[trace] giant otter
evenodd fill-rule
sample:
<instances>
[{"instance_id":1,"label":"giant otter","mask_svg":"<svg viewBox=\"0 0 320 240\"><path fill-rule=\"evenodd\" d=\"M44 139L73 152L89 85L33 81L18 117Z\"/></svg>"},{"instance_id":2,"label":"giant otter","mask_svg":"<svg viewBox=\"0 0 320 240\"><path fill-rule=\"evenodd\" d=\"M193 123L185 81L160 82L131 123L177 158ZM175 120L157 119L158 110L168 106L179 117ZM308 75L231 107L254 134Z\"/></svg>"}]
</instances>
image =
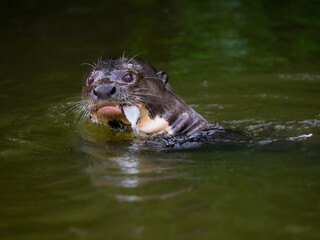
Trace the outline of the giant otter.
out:
<instances>
[{"instance_id":1,"label":"giant otter","mask_svg":"<svg viewBox=\"0 0 320 240\"><path fill-rule=\"evenodd\" d=\"M100 59L87 74L84 79L83 88L83 99L86 108L92 120L102 123L106 123L116 130L124 130L133 129L136 135L143 136L160 136L164 137L181 136L190 136L198 131L215 128L217 129L222 128L218 125L209 123L183 100L175 92L168 82L168 77L165 72L159 71L147 61L137 58L122 57L118 58L110 58Z\"/></svg>"}]
</instances>

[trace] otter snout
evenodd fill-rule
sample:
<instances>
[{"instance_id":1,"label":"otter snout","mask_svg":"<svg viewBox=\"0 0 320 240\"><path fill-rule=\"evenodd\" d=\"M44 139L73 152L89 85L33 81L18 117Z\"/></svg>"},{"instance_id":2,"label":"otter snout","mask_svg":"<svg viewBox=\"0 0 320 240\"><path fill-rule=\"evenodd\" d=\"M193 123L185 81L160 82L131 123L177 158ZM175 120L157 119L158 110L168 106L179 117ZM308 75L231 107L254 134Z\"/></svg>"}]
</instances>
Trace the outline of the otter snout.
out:
<instances>
[{"instance_id":1,"label":"otter snout","mask_svg":"<svg viewBox=\"0 0 320 240\"><path fill-rule=\"evenodd\" d=\"M117 92L117 90L116 86L112 85L102 84L104 85L98 85L92 92L92 94L93 96L104 100L114 96Z\"/></svg>"}]
</instances>

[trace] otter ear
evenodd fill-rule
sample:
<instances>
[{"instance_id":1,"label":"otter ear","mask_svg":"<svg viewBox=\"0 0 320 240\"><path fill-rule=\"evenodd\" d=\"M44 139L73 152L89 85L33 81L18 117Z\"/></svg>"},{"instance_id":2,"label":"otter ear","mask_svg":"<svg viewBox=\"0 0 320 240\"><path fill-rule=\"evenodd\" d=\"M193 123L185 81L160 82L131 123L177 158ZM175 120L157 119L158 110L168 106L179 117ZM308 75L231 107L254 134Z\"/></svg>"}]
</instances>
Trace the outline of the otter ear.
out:
<instances>
[{"instance_id":1,"label":"otter ear","mask_svg":"<svg viewBox=\"0 0 320 240\"><path fill-rule=\"evenodd\" d=\"M167 74L165 74L167 73L163 71L159 71L158 73L157 71L157 76L163 80L164 84L165 86L166 84L167 83L169 79Z\"/></svg>"}]
</instances>

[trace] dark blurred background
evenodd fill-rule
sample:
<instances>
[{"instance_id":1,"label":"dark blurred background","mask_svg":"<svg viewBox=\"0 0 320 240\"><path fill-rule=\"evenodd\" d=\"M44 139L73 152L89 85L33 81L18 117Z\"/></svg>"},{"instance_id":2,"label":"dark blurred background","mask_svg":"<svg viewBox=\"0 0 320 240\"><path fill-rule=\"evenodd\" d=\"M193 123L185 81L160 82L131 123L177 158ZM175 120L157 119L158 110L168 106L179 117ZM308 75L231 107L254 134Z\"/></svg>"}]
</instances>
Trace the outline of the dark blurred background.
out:
<instances>
[{"instance_id":1,"label":"dark blurred background","mask_svg":"<svg viewBox=\"0 0 320 240\"><path fill-rule=\"evenodd\" d=\"M8 1L2 2L1 27L0 66L3 77L1 84L8 94L21 95L20 88L27 83L29 91L37 95L39 90L46 91L46 95L57 95L61 92L71 93L80 83L76 81L89 69L80 64L95 61L101 56L134 55L140 53L140 57L147 59L159 68L165 68L177 81L192 74L193 81L201 81L209 76L213 78L258 74L281 73L317 73L319 69L320 36L319 32L319 1L272 1L268 0L254 1L247 0L239 1L162 1L143 0L133 1L120 0L114 1ZM18 89L12 86L11 84L19 85Z\"/></svg>"},{"instance_id":2,"label":"dark blurred background","mask_svg":"<svg viewBox=\"0 0 320 240\"><path fill-rule=\"evenodd\" d=\"M118 1L40 1L6 1L2 3L1 26L1 57L2 72L14 74L14 72L37 68L43 70L54 71L62 69L69 71L71 66L79 66L82 62L93 61L100 56L117 56L124 53L132 55L142 52L141 56L156 62L169 64L174 60L185 66L183 62L191 59L197 62L210 62L214 68L213 74L273 72L289 68L307 69L315 71L319 53L319 1L247 1L158 1L146 0L130 1L120 0Z\"/></svg>"}]
</instances>

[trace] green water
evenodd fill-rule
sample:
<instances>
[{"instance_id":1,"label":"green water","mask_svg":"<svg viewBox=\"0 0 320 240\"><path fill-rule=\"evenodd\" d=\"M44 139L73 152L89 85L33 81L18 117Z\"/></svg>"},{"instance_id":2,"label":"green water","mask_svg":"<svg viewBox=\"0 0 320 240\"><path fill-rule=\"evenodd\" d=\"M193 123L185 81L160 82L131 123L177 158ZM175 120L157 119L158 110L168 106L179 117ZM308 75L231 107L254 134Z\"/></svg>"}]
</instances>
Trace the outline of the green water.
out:
<instances>
[{"instance_id":1,"label":"green water","mask_svg":"<svg viewBox=\"0 0 320 240\"><path fill-rule=\"evenodd\" d=\"M319 1L159 1L146 0L134 1L64 1L58 2L22 1L2 3L1 22L0 68L1 72L0 154L0 239L239 239L320 239L320 26ZM149 60L159 69L168 73L171 84L181 96L209 121L222 123L251 133L255 140L250 146L229 142L203 145L192 149L159 151L139 147L139 140L120 136L114 136L108 129L91 124L80 127L67 107L81 95L81 80L90 67L80 64L97 60L99 56L118 56L125 52L132 55L142 52L140 56Z\"/></svg>"}]
</instances>

